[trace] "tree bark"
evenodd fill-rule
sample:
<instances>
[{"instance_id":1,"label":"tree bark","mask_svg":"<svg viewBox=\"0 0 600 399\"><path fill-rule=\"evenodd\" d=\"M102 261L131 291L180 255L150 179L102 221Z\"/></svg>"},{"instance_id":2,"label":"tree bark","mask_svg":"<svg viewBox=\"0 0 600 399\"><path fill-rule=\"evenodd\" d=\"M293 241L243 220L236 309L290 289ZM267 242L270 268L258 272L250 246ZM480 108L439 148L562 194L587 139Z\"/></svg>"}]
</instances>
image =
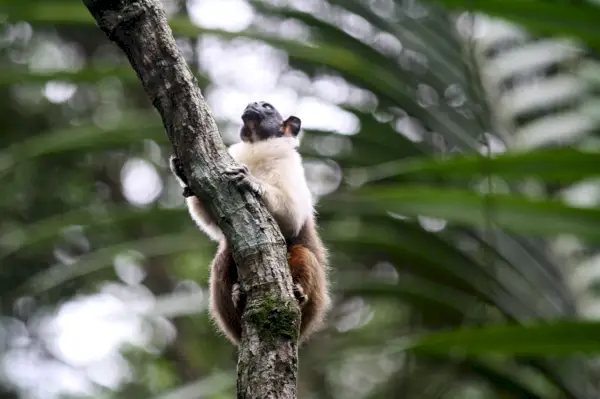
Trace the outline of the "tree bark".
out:
<instances>
[{"instance_id":1,"label":"tree bark","mask_svg":"<svg viewBox=\"0 0 600 399\"><path fill-rule=\"evenodd\" d=\"M232 247L241 285L248 297L242 322L243 326L242 339L238 354L237 397L247 399L296 398L297 342L300 312L292 292L292 282L287 262L285 242L278 227L260 199L251 192L239 189L226 179L223 170L236 164L228 154L217 129L216 123L189 69L176 45L163 8L159 0L82 0L103 32L124 51L154 106L160 114L167 133L177 155L182 160L192 191L209 207Z\"/></svg>"}]
</instances>

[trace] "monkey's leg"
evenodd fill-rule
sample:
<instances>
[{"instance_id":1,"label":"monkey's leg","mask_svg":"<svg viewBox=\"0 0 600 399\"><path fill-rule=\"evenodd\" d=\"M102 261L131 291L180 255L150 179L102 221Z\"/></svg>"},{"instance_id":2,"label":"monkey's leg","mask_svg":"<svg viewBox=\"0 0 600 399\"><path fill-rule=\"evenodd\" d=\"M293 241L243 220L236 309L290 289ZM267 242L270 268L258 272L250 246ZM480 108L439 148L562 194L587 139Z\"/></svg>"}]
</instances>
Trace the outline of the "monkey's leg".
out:
<instances>
[{"instance_id":1,"label":"monkey's leg","mask_svg":"<svg viewBox=\"0 0 600 399\"><path fill-rule=\"evenodd\" d=\"M313 253L308 249L300 245L294 245L289 249L288 256L288 262L291 272L294 285L294 294L302 307L309 300L314 287L314 281L315 275L313 269L317 265L317 261Z\"/></svg>"},{"instance_id":2,"label":"monkey's leg","mask_svg":"<svg viewBox=\"0 0 600 399\"><path fill-rule=\"evenodd\" d=\"M327 284L324 266L320 264L312 251L301 245L295 245L289 248L288 256L288 260L294 284L294 293L299 302L301 309L301 321L299 343L305 342L311 334L322 322L328 306L328 301Z\"/></svg>"}]
</instances>

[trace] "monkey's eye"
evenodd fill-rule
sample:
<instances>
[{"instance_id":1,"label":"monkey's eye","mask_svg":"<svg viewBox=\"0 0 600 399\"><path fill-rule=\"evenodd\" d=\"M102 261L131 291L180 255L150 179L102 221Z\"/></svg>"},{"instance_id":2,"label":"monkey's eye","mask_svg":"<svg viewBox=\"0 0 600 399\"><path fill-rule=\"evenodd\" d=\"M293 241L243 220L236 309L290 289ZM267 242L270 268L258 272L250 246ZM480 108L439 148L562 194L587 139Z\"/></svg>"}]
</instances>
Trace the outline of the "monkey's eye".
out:
<instances>
[{"instance_id":1,"label":"monkey's eye","mask_svg":"<svg viewBox=\"0 0 600 399\"><path fill-rule=\"evenodd\" d=\"M263 107L269 110L272 110L273 108L273 106L271 104L267 103L263 103Z\"/></svg>"}]
</instances>

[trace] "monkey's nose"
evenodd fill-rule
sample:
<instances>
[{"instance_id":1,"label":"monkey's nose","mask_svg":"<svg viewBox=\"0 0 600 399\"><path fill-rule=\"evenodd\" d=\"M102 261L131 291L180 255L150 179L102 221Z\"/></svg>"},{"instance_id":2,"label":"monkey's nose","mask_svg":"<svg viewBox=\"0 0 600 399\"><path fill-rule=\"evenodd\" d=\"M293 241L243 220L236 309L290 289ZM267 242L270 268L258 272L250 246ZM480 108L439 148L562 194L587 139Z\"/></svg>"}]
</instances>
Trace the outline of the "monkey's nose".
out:
<instances>
[{"instance_id":1,"label":"monkey's nose","mask_svg":"<svg viewBox=\"0 0 600 399\"><path fill-rule=\"evenodd\" d=\"M249 119L257 120L261 118L259 103L257 102L251 102L253 103L248 103L242 115L242 119L245 120L251 120Z\"/></svg>"}]
</instances>

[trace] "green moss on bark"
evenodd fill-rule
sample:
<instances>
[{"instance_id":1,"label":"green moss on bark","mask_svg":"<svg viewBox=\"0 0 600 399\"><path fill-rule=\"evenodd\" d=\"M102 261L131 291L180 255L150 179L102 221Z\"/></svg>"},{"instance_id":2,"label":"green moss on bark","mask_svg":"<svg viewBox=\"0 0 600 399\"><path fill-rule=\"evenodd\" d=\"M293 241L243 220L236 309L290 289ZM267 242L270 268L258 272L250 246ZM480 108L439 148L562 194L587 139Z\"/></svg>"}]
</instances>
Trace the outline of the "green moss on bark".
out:
<instances>
[{"instance_id":1,"label":"green moss on bark","mask_svg":"<svg viewBox=\"0 0 600 399\"><path fill-rule=\"evenodd\" d=\"M265 338L271 339L282 336L291 337L297 340L300 315L296 304L291 301L282 301L272 296L268 295L261 299L259 307L247 310L246 316L251 323L257 328L259 335Z\"/></svg>"}]
</instances>

